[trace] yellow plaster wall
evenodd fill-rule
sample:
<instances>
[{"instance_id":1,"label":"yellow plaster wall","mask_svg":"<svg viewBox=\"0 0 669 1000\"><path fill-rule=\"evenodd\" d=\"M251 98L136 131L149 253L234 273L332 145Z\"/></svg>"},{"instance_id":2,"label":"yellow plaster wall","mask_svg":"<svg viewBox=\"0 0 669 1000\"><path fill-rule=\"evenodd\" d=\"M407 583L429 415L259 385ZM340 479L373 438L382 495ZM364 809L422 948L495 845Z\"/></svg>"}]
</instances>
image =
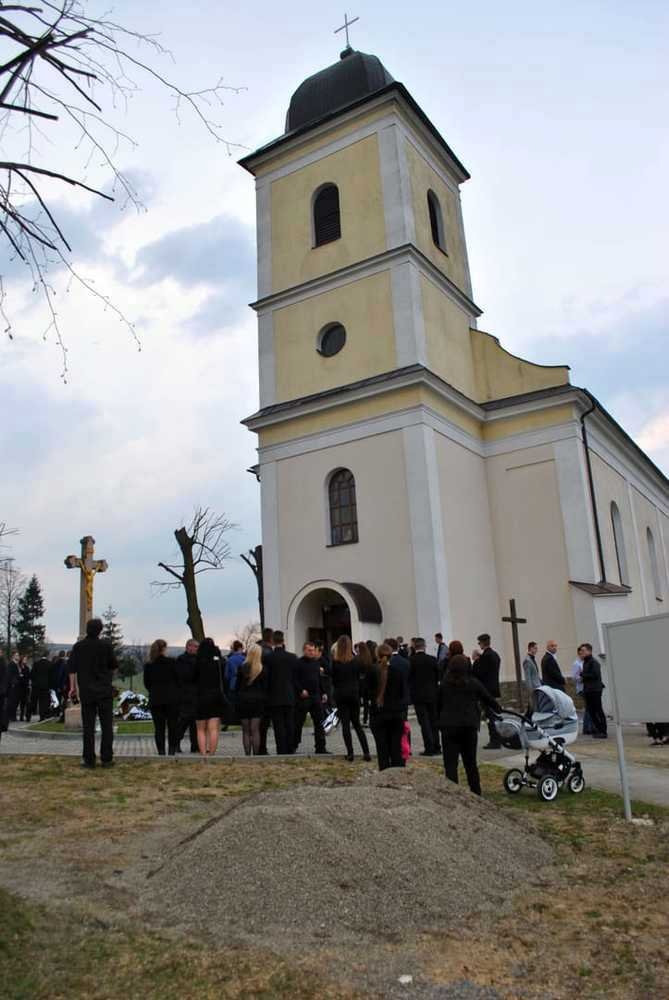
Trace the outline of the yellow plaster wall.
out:
<instances>
[{"instance_id":1,"label":"yellow plaster wall","mask_svg":"<svg viewBox=\"0 0 669 1000\"><path fill-rule=\"evenodd\" d=\"M473 364L470 337L469 316L426 277L421 275L421 288L428 362L428 367L451 385L472 399L476 399L476 381Z\"/></svg>"},{"instance_id":2,"label":"yellow plaster wall","mask_svg":"<svg viewBox=\"0 0 669 1000\"><path fill-rule=\"evenodd\" d=\"M470 336L476 376L475 397L480 402L502 398L559 385L569 384L569 368L565 366L542 366L517 357L505 350L494 336L479 330L471 329Z\"/></svg>"},{"instance_id":3,"label":"yellow plaster wall","mask_svg":"<svg viewBox=\"0 0 669 1000\"><path fill-rule=\"evenodd\" d=\"M485 423L483 427L483 440L488 441L495 441L508 436L566 423L575 418L574 412L571 404L565 404L505 418L496 419L490 423Z\"/></svg>"},{"instance_id":4,"label":"yellow plaster wall","mask_svg":"<svg viewBox=\"0 0 669 1000\"><path fill-rule=\"evenodd\" d=\"M390 274L387 270L273 311L273 332L276 363L276 399L280 402L351 383L396 368L396 358ZM325 325L334 322L342 323L346 330L346 343L340 352L329 358L321 356L316 349L318 334Z\"/></svg>"},{"instance_id":5,"label":"yellow plaster wall","mask_svg":"<svg viewBox=\"0 0 669 1000\"><path fill-rule=\"evenodd\" d=\"M377 134L373 134L271 183L272 290L276 292L338 269L382 252L386 245L384 209ZM313 193L325 183L335 183L339 190L341 221L341 238L319 247L313 247L312 218Z\"/></svg>"},{"instance_id":6,"label":"yellow plaster wall","mask_svg":"<svg viewBox=\"0 0 669 1000\"><path fill-rule=\"evenodd\" d=\"M464 292L467 293L466 282L465 255L461 234L459 198L450 189L426 161L411 142L406 141L407 160L410 177L415 220L416 244L419 250L423 253ZM436 194L441 206L447 254L437 247L432 239L427 200L427 194L430 189Z\"/></svg>"}]
</instances>

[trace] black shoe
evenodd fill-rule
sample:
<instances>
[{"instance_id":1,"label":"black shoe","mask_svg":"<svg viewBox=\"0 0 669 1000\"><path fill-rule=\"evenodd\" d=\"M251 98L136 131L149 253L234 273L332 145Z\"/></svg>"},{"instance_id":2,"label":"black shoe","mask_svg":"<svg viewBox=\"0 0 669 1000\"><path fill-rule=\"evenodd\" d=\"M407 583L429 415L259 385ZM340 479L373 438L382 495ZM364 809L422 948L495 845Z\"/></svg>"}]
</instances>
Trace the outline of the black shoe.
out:
<instances>
[{"instance_id":1,"label":"black shoe","mask_svg":"<svg viewBox=\"0 0 669 1000\"><path fill-rule=\"evenodd\" d=\"M353 762L354 760L354 756L352 753L346 755L346 760L349 762Z\"/></svg>"},{"instance_id":2,"label":"black shoe","mask_svg":"<svg viewBox=\"0 0 669 1000\"><path fill-rule=\"evenodd\" d=\"M104 768L109 768L114 766L115 762L112 760L108 761L103 761L100 765Z\"/></svg>"},{"instance_id":3,"label":"black shoe","mask_svg":"<svg viewBox=\"0 0 669 1000\"><path fill-rule=\"evenodd\" d=\"M94 769L96 765L95 762L91 762L83 761L79 764L81 768L90 769Z\"/></svg>"},{"instance_id":4,"label":"black shoe","mask_svg":"<svg viewBox=\"0 0 669 1000\"><path fill-rule=\"evenodd\" d=\"M363 755L363 758L365 762L371 762L371 755L368 753L367 753Z\"/></svg>"},{"instance_id":5,"label":"black shoe","mask_svg":"<svg viewBox=\"0 0 669 1000\"><path fill-rule=\"evenodd\" d=\"M442 750L441 748L437 748L432 751L431 756L435 756L437 757L442 756Z\"/></svg>"},{"instance_id":6,"label":"black shoe","mask_svg":"<svg viewBox=\"0 0 669 1000\"><path fill-rule=\"evenodd\" d=\"M432 751L425 750L420 753L420 756L432 756Z\"/></svg>"},{"instance_id":7,"label":"black shoe","mask_svg":"<svg viewBox=\"0 0 669 1000\"><path fill-rule=\"evenodd\" d=\"M322 749L318 750L318 749L314 752L318 755L326 755L331 753L332 752L326 749Z\"/></svg>"}]
</instances>

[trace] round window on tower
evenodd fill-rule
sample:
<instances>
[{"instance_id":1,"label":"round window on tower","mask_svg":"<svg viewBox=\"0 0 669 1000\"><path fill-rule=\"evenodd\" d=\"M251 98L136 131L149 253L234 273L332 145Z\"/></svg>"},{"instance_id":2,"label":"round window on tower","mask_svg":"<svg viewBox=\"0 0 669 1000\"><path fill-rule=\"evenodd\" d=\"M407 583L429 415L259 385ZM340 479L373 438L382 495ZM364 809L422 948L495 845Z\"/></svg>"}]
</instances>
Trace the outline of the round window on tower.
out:
<instances>
[{"instance_id":1,"label":"round window on tower","mask_svg":"<svg viewBox=\"0 0 669 1000\"><path fill-rule=\"evenodd\" d=\"M344 326L339 323L334 323L326 326L319 332L318 339L317 350L323 357L331 357L338 353L344 347L346 340L346 332Z\"/></svg>"}]
</instances>

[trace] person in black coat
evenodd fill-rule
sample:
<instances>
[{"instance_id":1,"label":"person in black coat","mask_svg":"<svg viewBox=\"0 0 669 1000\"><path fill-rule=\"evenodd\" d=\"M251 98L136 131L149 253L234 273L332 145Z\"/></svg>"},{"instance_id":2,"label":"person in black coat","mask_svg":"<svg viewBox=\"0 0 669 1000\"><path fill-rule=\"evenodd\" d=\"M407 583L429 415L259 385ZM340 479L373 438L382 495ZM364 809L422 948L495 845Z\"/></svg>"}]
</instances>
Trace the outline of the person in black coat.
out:
<instances>
[{"instance_id":1,"label":"person in black coat","mask_svg":"<svg viewBox=\"0 0 669 1000\"><path fill-rule=\"evenodd\" d=\"M501 711L499 704L478 679L472 675L470 662L466 656L458 654L450 657L447 669L439 689L439 725L442 731L442 742L445 773L447 778L458 784L458 763L461 755L470 790L477 795L481 795L480 778L477 763L477 738L480 722L482 703L490 713Z\"/></svg>"},{"instance_id":2,"label":"person in black coat","mask_svg":"<svg viewBox=\"0 0 669 1000\"><path fill-rule=\"evenodd\" d=\"M0 740L3 731L6 731L5 723L7 696L9 685L9 674L7 661L0 651Z\"/></svg>"},{"instance_id":3,"label":"person in black coat","mask_svg":"<svg viewBox=\"0 0 669 1000\"><path fill-rule=\"evenodd\" d=\"M261 750L261 724L268 700L267 695L269 673L263 661L263 649L255 643L248 651L245 660L238 669L236 690L236 710L242 726L243 747L246 755L258 755ZM265 662L269 662L269 655Z\"/></svg>"},{"instance_id":4,"label":"person in black coat","mask_svg":"<svg viewBox=\"0 0 669 1000\"><path fill-rule=\"evenodd\" d=\"M594 729L593 738L607 739L607 720L602 705L602 695L604 687L601 674L601 666L598 660L592 655L592 646L588 643L583 643L577 651L582 660L582 672L581 677L583 685L583 697Z\"/></svg>"},{"instance_id":5,"label":"person in black coat","mask_svg":"<svg viewBox=\"0 0 669 1000\"><path fill-rule=\"evenodd\" d=\"M360 721L360 679L365 669L361 660L353 655L352 644L349 636L343 635L337 640L332 665L333 694L341 723L343 737L347 753L347 760L354 761L351 727L355 730L365 761L371 760L367 738Z\"/></svg>"},{"instance_id":6,"label":"person in black coat","mask_svg":"<svg viewBox=\"0 0 669 1000\"><path fill-rule=\"evenodd\" d=\"M500 698L499 676L501 660L499 654L491 646L490 634L484 633L476 638L482 654L472 666L472 674L482 685L492 698ZM488 713L488 726L489 740L484 749L501 749L501 744L489 712Z\"/></svg>"},{"instance_id":7,"label":"person in black coat","mask_svg":"<svg viewBox=\"0 0 669 1000\"><path fill-rule=\"evenodd\" d=\"M29 720L30 695L31 670L26 657L22 655L19 659L19 674L18 701L19 721Z\"/></svg>"},{"instance_id":8,"label":"person in black coat","mask_svg":"<svg viewBox=\"0 0 669 1000\"><path fill-rule=\"evenodd\" d=\"M6 707L6 719L7 723L17 721L16 717L19 699L20 686L20 676L18 660L18 653L13 653L8 664L8 683Z\"/></svg>"},{"instance_id":9,"label":"person in black coat","mask_svg":"<svg viewBox=\"0 0 669 1000\"><path fill-rule=\"evenodd\" d=\"M426 641L422 638L414 638L415 653L410 657L409 685L411 698L421 730L424 745L423 756L433 756L441 753L437 716L437 705L439 674L438 658L426 654Z\"/></svg>"},{"instance_id":10,"label":"person in black coat","mask_svg":"<svg viewBox=\"0 0 669 1000\"><path fill-rule=\"evenodd\" d=\"M293 752L293 738L294 719L297 690L298 658L295 654L286 651L284 643L284 633L278 630L273 633L273 652L266 658L265 667L268 673L267 692L267 699L272 720L277 754L289 754Z\"/></svg>"},{"instance_id":11,"label":"person in black coat","mask_svg":"<svg viewBox=\"0 0 669 1000\"><path fill-rule=\"evenodd\" d=\"M49 717L50 711L50 680L52 665L47 657L43 656L35 661L32 668L32 690L29 717L39 711L40 722Z\"/></svg>"},{"instance_id":12,"label":"person in black coat","mask_svg":"<svg viewBox=\"0 0 669 1000\"><path fill-rule=\"evenodd\" d=\"M547 644L546 649L541 662L541 670L542 684L559 690L565 691L566 687L566 682L557 659L557 655L558 645L554 640L550 640Z\"/></svg>"},{"instance_id":13,"label":"person in black coat","mask_svg":"<svg viewBox=\"0 0 669 1000\"><path fill-rule=\"evenodd\" d=\"M221 719L226 715L227 697L225 690L225 659L211 637L201 641L196 655L195 682L197 692L196 703L196 723L199 752L204 756L216 753L220 731Z\"/></svg>"},{"instance_id":14,"label":"person in black coat","mask_svg":"<svg viewBox=\"0 0 669 1000\"><path fill-rule=\"evenodd\" d=\"M175 671L179 696L178 710L179 714L177 725L176 752L181 752L181 741L188 730L190 740L190 753L199 753L197 738L196 718L197 690L195 679L196 657L199 644L196 640L191 638L186 642L185 651L176 659Z\"/></svg>"},{"instance_id":15,"label":"person in black coat","mask_svg":"<svg viewBox=\"0 0 669 1000\"><path fill-rule=\"evenodd\" d=\"M100 719L101 733L100 756L103 767L112 766L113 759L113 675L118 666L111 642L100 638L103 627L101 619L91 619L86 626L86 637L75 644L70 653L68 667L73 694L80 701L83 733L83 767L95 768L95 728L96 716Z\"/></svg>"},{"instance_id":16,"label":"person in black coat","mask_svg":"<svg viewBox=\"0 0 669 1000\"><path fill-rule=\"evenodd\" d=\"M149 661L145 664L143 678L145 687L149 696L149 708L153 719L155 743L159 755L165 755L165 734L167 726L168 752L171 757L176 753L178 742L178 728L180 695L177 678L175 661L166 655L167 643L164 639L157 639L150 646Z\"/></svg>"},{"instance_id":17,"label":"person in black coat","mask_svg":"<svg viewBox=\"0 0 669 1000\"><path fill-rule=\"evenodd\" d=\"M303 648L303 656L298 659L297 678L297 686L298 694L295 713L294 750L298 748L301 742L302 731L307 715L311 716L314 730L315 750L317 754L327 753L325 733L323 728L324 708L327 701L324 685L324 670L320 653L313 642L305 642Z\"/></svg>"},{"instance_id":18,"label":"person in black coat","mask_svg":"<svg viewBox=\"0 0 669 1000\"><path fill-rule=\"evenodd\" d=\"M387 643L383 643L376 649L378 660L370 676L370 692L371 698L370 715L371 729L375 740L379 770L383 770L389 767L405 767L401 752L401 740L410 698L409 687L409 664L404 658L393 654L393 648Z\"/></svg>"}]
</instances>

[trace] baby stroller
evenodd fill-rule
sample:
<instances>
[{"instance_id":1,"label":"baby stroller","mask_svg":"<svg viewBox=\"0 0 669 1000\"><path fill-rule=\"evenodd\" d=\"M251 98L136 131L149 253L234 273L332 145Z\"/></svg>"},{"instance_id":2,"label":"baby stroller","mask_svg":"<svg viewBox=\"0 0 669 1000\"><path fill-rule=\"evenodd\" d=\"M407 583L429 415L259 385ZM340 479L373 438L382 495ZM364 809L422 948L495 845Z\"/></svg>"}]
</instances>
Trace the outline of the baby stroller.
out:
<instances>
[{"instance_id":1,"label":"baby stroller","mask_svg":"<svg viewBox=\"0 0 669 1000\"><path fill-rule=\"evenodd\" d=\"M571 793L578 794L585 789L585 781L581 765L565 747L578 739L578 719L572 699L563 692L546 686L535 689L535 707L524 714L505 709L502 715L495 719L495 729L504 747L525 752L525 764L523 769L513 768L507 771L503 780L505 791L510 794L518 794L524 786L535 788L540 799L547 802L555 800L561 787L565 785ZM533 764L528 760L532 749L541 751Z\"/></svg>"}]
</instances>

